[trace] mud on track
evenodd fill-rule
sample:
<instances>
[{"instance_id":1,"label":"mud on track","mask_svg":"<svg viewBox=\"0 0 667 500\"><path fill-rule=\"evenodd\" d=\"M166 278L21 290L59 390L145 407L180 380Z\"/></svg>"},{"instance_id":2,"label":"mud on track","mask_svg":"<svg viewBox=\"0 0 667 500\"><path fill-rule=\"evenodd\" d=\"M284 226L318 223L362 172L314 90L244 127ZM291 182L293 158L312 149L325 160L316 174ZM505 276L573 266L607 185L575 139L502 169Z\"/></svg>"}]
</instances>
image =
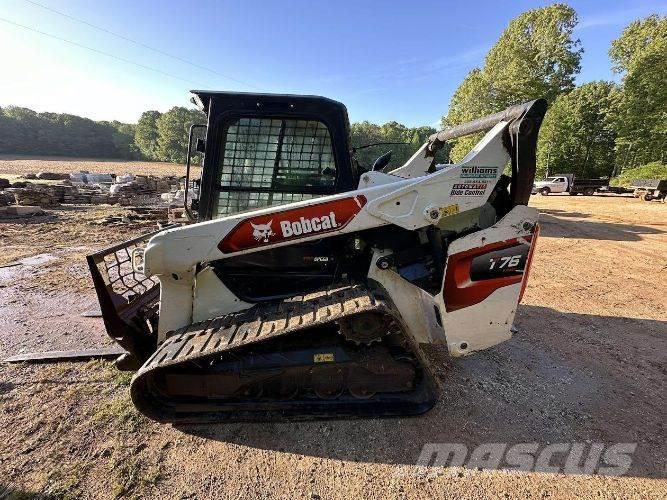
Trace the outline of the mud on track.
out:
<instances>
[{"instance_id":1,"label":"mud on track","mask_svg":"<svg viewBox=\"0 0 667 500\"><path fill-rule=\"evenodd\" d=\"M450 361L443 349L430 349L443 386L440 400L434 410L419 418L242 425L173 427L155 425L135 413L127 399L127 378L103 363L0 367L0 485L20 492L91 497L138 496L164 498L225 498L454 497L659 498L666 488L665 455L667 319L667 205L628 198L549 196L530 199L542 213L542 230L526 295L516 318L517 333L510 342L462 360ZM62 211L54 228L34 222L24 232L0 223L0 242L17 260L45 253L56 257L0 269L0 355L7 356L28 349L49 349L99 345L106 343L100 321L77 316L95 301L80 260L87 251L77 247L95 248L145 230L141 227L101 230L90 228L87 211ZM469 469L444 469L429 478L415 475L415 463L424 443L464 443L470 450L479 443L637 442L631 471L624 477L526 473Z\"/></svg>"}]
</instances>

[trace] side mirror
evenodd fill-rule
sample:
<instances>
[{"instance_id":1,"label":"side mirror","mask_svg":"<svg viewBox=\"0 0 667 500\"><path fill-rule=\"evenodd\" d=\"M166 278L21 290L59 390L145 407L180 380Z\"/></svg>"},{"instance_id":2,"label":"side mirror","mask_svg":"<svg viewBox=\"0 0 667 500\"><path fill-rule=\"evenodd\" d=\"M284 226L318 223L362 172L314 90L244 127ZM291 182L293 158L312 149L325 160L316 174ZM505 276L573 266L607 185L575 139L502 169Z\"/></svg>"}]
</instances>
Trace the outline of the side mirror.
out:
<instances>
[{"instance_id":1,"label":"side mirror","mask_svg":"<svg viewBox=\"0 0 667 500\"><path fill-rule=\"evenodd\" d=\"M381 170L388 165L391 159L392 155L392 151L391 150L376 159L373 165L372 170L373 171L377 171Z\"/></svg>"},{"instance_id":2,"label":"side mirror","mask_svg":"<svg viewBox=\"0 0 667 500\"><path fill-rule=\"evenodd\" d=\"M196 143L195 150L200 153L205 153L205 140L201 138L197 138Z\"/></svg>"}]
</instances>

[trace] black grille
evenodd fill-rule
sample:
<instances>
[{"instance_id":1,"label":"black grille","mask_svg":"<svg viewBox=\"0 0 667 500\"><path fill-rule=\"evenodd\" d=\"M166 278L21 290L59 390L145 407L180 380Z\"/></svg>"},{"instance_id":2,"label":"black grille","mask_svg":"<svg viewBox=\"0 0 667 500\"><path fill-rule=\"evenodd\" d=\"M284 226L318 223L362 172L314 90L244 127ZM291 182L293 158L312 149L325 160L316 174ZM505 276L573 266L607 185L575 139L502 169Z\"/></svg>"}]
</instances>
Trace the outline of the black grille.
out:
<instances>
[{"instance_id":1,"label":"black grille","mask_svg":"<svg viewBox=\"0 0 667 500\"><path fill-rule=\"evenodd\" d=\"M131 260L131 253L136 248L142 248L148 239L137 242L131 242L126 246L109 252L103 256L103 261L98 264L98 268L105 267L101 270L103 277L106 273L106 280L114 292L131 302L137 296L144 294L155 286L160 286L156 277L147 277L140 273L134 271Z\"/></svg>"},{"instance_id":2,"label":"black grille","mask_svg":"<svg viewBox=\"0 0 667 500\"><path fill-rule=\"evenodd\" d=\"M329 131L323 123L315 121L263 118L241 118L228 127L220 168L219 189L216 211L217 216L308 199L319 194L333 193L336 177L336 166Z\"/></svg>"},{"instance_id":3,"label":"black grille","mask_svg":"<svg viewBox=\"0 0 667 500\"><path fill-rule=\"evenodd\" d=\"M247 191L227 191L218 193L217 204L217 216L221 216L247 211L269 206L280 205L310 199L317 195L302 193L272 193L265 192Z\"/></svg>"}]
</instances>

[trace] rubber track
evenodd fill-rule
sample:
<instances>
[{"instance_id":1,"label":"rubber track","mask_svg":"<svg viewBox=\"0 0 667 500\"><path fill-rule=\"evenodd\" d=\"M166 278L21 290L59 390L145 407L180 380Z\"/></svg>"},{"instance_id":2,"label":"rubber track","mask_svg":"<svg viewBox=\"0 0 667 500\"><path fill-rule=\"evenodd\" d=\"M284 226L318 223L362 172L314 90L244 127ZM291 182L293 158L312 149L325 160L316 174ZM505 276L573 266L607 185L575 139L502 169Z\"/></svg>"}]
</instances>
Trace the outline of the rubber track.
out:
<instances>
[{"instance_id":1,"label":"rubber track","mask_svg":"<svg viewBox=\"0 0 667 500\"><path fill-rule=\"evenodd\" d=\"M269 421L323 418L375 417L422 414L435 404L437 389L429 372L423 371L416 387L409 393L381 394L369 399L342 398L331 400L310 398L268 401L253 401L195 400L174 398L162 391L160 379L173 368L177 373L181 366L186 369L192 364L205 371L205 366L210 359L240 347L301 331L308 335L308 330L362 313L374 313L389 319L387 327L396 334L405 329L399 313L382 293L360 284L340 284L305 295L269 303L258 304L244 311L197 323L173 332L141 368L132 380L130 393L136 408L151 419L167 423L201 423L247 421ZM417 354L416 345L411 350ZM420 364L425 367L423 358Z\"/></svg>"},{"instance_id":2,"label":"rubber track","mask_svg":"<svg viewBox=\"0 0 667 500\"><path fill-rule=\"evenodd\" d=\"M258 304L244 311L193 324L175 331L166 340L146 362L136 374L133 381L156 369L204 358L242 346L274 338L283 335L339 320L343 318L366 312L375 312L392 316L398 321L398 313L377 293L360 283L323 289L306 295L294 297L278 302Z\"/></svg>"}]
</instances>

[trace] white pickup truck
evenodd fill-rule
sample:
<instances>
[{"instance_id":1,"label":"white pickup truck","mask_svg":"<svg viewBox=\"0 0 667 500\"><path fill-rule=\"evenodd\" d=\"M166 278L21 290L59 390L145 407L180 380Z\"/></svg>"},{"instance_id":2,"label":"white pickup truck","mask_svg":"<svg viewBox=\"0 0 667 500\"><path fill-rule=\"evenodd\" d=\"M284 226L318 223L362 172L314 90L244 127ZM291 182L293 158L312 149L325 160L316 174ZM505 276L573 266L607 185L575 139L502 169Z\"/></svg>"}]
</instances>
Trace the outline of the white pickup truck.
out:
<instances>
[{"instance_id":1,"label":"white pickup truck","mask_svg":"<svg viewBox=\"0 0 667 500\"><path fill-rule=\"evenodd\" d=\"M544 180L534 182L532 192L534 194L538 193L544 196L554 193L567 193L574 195L581 193L587 196L593 195L599 189L609 185L609 179L581 179L577 178L572 174L559 174L557 175L548 177Z\"/></svg>"}]
</instances>

